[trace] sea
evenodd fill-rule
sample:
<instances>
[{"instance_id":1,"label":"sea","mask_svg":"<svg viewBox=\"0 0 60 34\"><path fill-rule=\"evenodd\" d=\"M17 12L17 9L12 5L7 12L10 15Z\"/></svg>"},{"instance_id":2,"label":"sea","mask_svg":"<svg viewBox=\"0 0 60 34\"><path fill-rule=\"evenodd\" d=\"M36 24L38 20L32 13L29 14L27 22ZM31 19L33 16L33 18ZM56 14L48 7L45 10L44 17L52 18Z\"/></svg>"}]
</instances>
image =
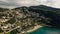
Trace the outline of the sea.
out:
<instances>
[{"instance_id":1,"label":"sea","mask_svg":"<svg viewBox=\"0 0 60 34\"><path fill-rule=\"evenodd\" d=\"M28 33L25 34L60 34L60 29L49 27L43 27L41 28L40 28L35 31Z\"/></svg>"}]
</instances>

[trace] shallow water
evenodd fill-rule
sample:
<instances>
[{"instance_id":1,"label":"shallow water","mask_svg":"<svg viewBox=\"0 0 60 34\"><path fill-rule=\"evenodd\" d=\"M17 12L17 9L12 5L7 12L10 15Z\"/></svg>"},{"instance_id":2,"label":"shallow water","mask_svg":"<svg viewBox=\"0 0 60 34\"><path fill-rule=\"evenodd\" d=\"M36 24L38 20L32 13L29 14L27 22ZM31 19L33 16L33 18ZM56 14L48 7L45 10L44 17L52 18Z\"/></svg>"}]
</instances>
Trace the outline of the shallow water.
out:
<instances>
[{"instance_id":1,"label":"shallow water","mask_svg":"<svg viewBox=\"0 0 60 34\"><path fill-rule=\"evenodd\" d=\"M47 27L44 27L40 28L37 30L33 32L29 33L30 34L60 34L60 30L55 28Z\"/></svg>"}]
</instances>

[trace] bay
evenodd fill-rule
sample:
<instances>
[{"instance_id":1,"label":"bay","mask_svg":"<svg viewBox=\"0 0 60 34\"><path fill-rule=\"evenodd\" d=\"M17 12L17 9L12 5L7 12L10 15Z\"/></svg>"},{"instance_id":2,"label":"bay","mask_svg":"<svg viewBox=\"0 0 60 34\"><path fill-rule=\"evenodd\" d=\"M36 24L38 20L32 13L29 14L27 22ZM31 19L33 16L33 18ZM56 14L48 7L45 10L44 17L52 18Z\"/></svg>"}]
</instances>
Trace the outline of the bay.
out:
<instances>
[{"instance_id":1,"label":"bay","mask_svg":"<svg viewBox=\"0 0 60 34\"><path fill-rule=\"evenodd\" d=\"M28 33L26 34L60 34L60 29L48 27L44 27L40 28L35 31Z\"/></svg>"}]
</instances>

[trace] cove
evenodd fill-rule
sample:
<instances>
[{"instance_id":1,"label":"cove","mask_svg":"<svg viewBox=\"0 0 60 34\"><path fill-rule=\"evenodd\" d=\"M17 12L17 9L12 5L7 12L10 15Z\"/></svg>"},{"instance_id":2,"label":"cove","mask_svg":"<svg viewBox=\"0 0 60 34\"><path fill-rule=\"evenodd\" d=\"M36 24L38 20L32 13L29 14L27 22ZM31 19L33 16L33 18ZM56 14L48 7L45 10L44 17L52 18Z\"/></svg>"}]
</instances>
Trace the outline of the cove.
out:
<instances>
[{"instance_id":1,"label":"cove","mask_svg":"<svg viewBox=\"0 0 60 34\"><path fill-rule=\"evenodd\" d=\"M35 31L28 33L25 34L60 34L60 29L48 27L43 27L41 28L40 28Z\"/></svg>"}]
</instances>

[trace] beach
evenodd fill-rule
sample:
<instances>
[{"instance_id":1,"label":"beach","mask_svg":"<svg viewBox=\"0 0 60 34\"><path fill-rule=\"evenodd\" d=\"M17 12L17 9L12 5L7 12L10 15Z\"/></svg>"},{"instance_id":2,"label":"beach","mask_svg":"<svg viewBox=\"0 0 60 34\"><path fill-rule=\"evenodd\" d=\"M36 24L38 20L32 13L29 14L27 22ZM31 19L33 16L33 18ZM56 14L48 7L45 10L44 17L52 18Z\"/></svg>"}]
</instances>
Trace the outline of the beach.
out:
<instances>
[{"instance_id":1,"label":"beach","mask_svg":"<svg viewBox=\"0 0 60 34\"><path fill-rule=\"evenodd\" d=\"M40 28L41 27L43 26L40 25L36 25L38 26L34 26L34 28L26 31L27 32L32 32Z\"/></svg>"}]
</instances>

